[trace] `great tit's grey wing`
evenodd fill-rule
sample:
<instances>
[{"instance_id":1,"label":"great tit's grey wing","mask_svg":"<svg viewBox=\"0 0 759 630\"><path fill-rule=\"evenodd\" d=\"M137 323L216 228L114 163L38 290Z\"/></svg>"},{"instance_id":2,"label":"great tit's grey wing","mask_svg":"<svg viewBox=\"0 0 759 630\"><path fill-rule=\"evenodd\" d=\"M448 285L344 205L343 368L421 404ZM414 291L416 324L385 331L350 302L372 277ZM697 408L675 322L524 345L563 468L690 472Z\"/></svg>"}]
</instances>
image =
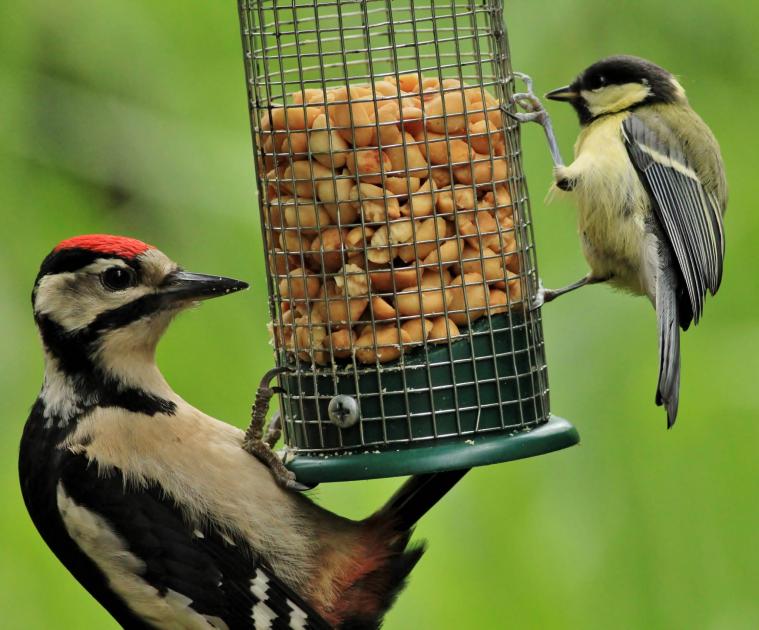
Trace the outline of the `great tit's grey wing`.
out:
<instances>
[{"instance_id":1,"label":"great tit's grey wing","mask_svg":"<svg viewBox=\"0 0 759 630\"><path fill-rule=\"evenodd\" d=\"M132 482L117 469L102 470L83 455L70 454L63 468L58 487L58 509L67 533L101 571L109 586L136 615L126 620L129 626L205 628L260 630L329 630L329 625L273 573L243 539L200 515L191 523L181 507L163 493L157 485Z\"/></svg>"},{"instance_id":2,"label":"great tit's grey wing","mask_svg":"<svg viewBox=\"0 0 759 630\"><path fill-rule=\"evenodd\" d=\"M707 289L713 296L719 288L722 276L725 247L723 221L724 202L717 190L705 187L687 153L687 149L661 118L647 122L640 115L633 113L623 122L623 138L631 160L652 197L653 210L671 246L684 283L693 320L696 324L702 313ZM681 312L681 323L686 329L690 318L683 321Z\"/></svg>"}]
</instances>

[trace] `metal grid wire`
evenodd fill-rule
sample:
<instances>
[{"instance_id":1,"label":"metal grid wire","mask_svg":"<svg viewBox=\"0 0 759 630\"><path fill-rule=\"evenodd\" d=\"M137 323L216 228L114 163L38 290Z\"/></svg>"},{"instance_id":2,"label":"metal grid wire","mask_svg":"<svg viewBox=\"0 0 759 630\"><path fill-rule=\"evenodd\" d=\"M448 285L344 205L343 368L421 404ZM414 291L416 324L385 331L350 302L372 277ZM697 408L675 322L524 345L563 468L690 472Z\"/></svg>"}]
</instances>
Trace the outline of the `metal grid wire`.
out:
<instances>
[{"instance_id":1,"label":"metal grid wire","mask_svg":"<svg viewBox=\"0 0 759 630\"><path fill-rule=\"evenodd\" d=\"M309 454L404 445L447 437L520 430L545 422L550 414L540 312L529 308L538 283L528 196L521 163L518 129L507 115L513 83L501 1L295 0L239 0L262 224L266 251L272 329L278 365L298 367L283 383L286 390L281 400L287 444ZM348 394L358 401L361 420L356 426L340 428L328 418L327 405L337 394ZM464 159L455 158L462 146L468 151Z\"/></svg>"}]
</instances>

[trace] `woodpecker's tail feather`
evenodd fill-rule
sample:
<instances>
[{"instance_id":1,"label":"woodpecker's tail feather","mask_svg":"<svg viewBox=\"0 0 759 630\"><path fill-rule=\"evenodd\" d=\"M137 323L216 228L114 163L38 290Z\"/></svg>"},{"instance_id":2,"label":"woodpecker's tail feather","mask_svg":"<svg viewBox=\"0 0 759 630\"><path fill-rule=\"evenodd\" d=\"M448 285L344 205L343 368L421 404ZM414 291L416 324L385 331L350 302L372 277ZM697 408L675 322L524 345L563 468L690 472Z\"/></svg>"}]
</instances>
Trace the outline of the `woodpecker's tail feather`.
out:
<instances>
[{"instance_id":1,"label":"woodpecker's tail feather","mask_svg":"<svg viewBox=\"0 0 759 630\"><path fill-rule=\"evenodd\" d=\"M424 543L408 547L415 523L440 500L465 475L466 470L417 475L408 479L386 504L364 522L370 541L367 547L366 564L370 568L346 589L340 599L345 606L339 630L373 630L380 627L383 617L405 585L408 576L425 551Z\"/></svg>"},{"instance_id":2,"label":"woodpecker's tail feather","mask_svg":"<svg viewBox=\"0 0 759 630\"><path fill-rule=\"evenodd\" d=\"M391 523L399 531L406 531L412 528L421 517L428 511L467 473L468 469L449 471L411 476L388 501L370 519Z\"/></svg>"}]
</instances>

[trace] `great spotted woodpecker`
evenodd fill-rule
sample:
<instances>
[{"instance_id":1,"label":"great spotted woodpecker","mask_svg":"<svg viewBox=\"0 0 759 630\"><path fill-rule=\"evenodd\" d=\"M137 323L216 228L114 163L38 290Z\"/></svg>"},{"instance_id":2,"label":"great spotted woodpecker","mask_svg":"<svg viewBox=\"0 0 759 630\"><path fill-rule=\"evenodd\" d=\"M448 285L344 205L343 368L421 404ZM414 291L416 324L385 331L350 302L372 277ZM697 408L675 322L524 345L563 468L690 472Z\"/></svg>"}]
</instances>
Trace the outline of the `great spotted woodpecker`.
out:
<instances>
[{"instance_id":1,"label":"great spotted woodpecker","mask_svg":"<svg viewBox=\"0 0 759 630\"><path fill-rule=\"evenodd\" d=\"M174 393L153 361L156 344L174 315L198 301L245 289L248 284L224 277L187 273L155 248L135 239L91 234L63 241L43 260L32 294L35 321L41 335L45 357L45 379L22 435L19 464L22 493L31 518L44 540L69 571L125 628L309 629L334 628L377 628L424 549L408 546L412 525L459 479L463 471L411 478L381 510L361 522L341 518L279 483L266 465L243 449L244 432L200 412Z\"/></svg>"}]
</instances>

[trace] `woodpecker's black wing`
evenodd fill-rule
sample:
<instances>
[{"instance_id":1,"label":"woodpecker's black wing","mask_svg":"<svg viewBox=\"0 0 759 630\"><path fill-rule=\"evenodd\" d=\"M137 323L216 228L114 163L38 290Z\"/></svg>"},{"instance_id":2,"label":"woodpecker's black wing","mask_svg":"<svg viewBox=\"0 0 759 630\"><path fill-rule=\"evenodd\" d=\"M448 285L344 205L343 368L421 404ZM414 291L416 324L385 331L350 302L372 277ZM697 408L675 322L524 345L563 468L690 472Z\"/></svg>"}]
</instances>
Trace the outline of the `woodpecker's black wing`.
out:
<instances>
[{"instance_id":1,"label":"woodpecker's black wing","mask_svg":"<svg viewBox=\"0 0 759 630\"><path fill-rule=\"evenodd\" d=\"M725 249L723 218L726 194L719 164L719 149L710 132L699 118L693 113L693 125L699 127L702 137L682 137L675 134L665 118L659 113L646 114L642 112L632 114L623 122L623 136L629 156L651 196L653 209L674 254L688 299L687 310L681 302L680 322L685 329L690 322L689 313L696 324L701 316L707 290L714 296L721 282ZM689 154L700 151L700 162L706 162L708 167L697 169ZM691 140L699 140L705 147L695 145Z\"/></svg>"},{"instance_id":2,"label":"woodpecker's black wing","mask_svg":"<svg viewBox=\"0 0 759 630\"><path fill-rule=\"evenodd\" d=\"M209 520L196 526L190 525L180 509L154 485L141 487L124 478L118 470L101 470L82 455L69 455L61 468L57 502L65 528L82 550L101 569L109 584L136 614L149 625L180 627L203 627L236 630L326 630L330 628L301 598L279 580L247 544L232 532L225 532Z\"/></svg>"}]
</instances>

